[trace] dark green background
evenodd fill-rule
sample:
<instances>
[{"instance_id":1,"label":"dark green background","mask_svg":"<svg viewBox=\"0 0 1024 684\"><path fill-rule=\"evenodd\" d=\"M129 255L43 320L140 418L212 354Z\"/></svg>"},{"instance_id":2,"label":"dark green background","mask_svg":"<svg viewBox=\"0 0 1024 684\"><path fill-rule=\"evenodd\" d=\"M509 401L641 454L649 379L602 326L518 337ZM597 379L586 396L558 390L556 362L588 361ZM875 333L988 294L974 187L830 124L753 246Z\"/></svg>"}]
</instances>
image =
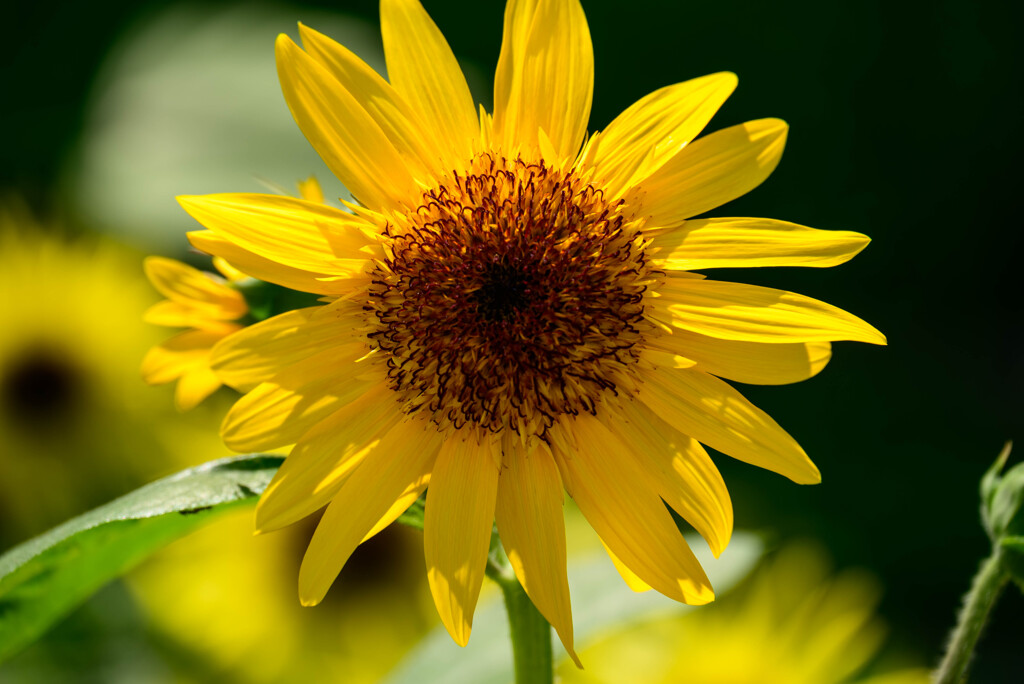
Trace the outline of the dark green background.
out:
<instances>
[{"instance_id":1,"label":"dark green background","mask_svg":"<svg viewBox=\"0 0 1024 684\"><path fill-rule=\"evenodd\" d=\"M681 2L634 0L625 2L584 2L596 50L596 84L591 129L603 128L622 108L659 86L720 70L737 72L741 85L711 126L715 128L765 116L784 117L792 127L784 161L767 184L715 214L769 216L819 227L862 231L875 241L856 261L836 269L715 272L711 276L785 288L827 300L869 320L890 337L887 349L840 342L828 370L810 382L783 388L743 388L798 439L824 472L821 487L798 487L776 476L718 458L734 498L737 526L822 539L841 565L867 566L886 581L883 609L897 643L937 655L959 600L988 544L977 521L977 480L1007 439L1021 436L1022 324L1019 314L1021 229L1018 211L1024 99L1019 39L1023 6L1007 2ZM135 22L166 4L119 1L24 3L4 9L0 166L0 192L24 194L38 213L72 222L52 189L65 151L75 142L92 78L112 41ZM492 71L500 46L502 2L426 1L426 5L461 59L475 62L486 74ZM1012 590L999 608L976 662L976 682L1010 682L1023 665L1024 601ZM376 20L377 2L312 3Z\"/></svg>"}]
</instances>

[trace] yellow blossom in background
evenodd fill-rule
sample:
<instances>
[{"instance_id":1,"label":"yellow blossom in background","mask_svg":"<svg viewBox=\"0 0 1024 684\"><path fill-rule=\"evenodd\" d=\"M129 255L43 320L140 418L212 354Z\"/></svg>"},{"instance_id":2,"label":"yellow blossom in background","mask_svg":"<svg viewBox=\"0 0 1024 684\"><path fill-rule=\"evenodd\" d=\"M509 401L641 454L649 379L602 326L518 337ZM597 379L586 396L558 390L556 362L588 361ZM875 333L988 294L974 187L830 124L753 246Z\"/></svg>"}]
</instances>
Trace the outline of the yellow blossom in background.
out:
<instances>
[{"instance_id":1,"label":"yellow blossom in background","mask_svg":"<svg viewBox=\"0 0 1024 684\"><path fill-rule=\"evenodd\" d=\"M675 684L681 682L716 684L929 684L928 671L922 668L897 670L865 678L857 677L880 651L886 630L875 612L881 590L876 580L865 572L849 571L831 576L824 554L814 546L794 546L782 550L755 573L746 585L707 609L618 628L587 645L581 654L588 667L583 672L565 663L558 671L564 684Z\"/></svg>"},{"instance_id":2,"label":"yellow blossom in background","mask_svg":"<svg viewBox=\"0 0 1024 684\"><path fill-rule=\"evenodd\" d=\"M586 20L578 0L513 0L508 3L492 113L476 109L461 70L445 40L417 0L383 0L380 15L390 84L344 47L302 25L303 50L284 35L277 40L277 65L285 98L301 130L356 199L345 211L305 200L256 193L181 197L183 207L209 230L189 234L193 245L258 278L323 297L328 304L290 311L225 338L213 349L212 366L223 381L247 393L225 418L222 433L230 448L248 452L296 445L257 506L257 526L262 532L285 527L328 505L298 572L301 603L318 604L356 547L395 520L429 485L423 530L428 580L440 617L457 644L468 642L494 518L516 575L572 655L573 643L562 514L563 490L572 496L631 584L695 605L713 600L711 585L662 501L667 502L720 553L729 542L733 520L728 491L701 443L801 483L818 483L819 471L792 437L723 380L779 385L810 378L827 364L835 339L884 344L885 338L867 323L828 304L785 291L706 279L697 269L754 266L832 266L850 259L868 243L866 236L758 218L691 219L744 194L766 179L781 158L788 127L778 119L761 119L696 138L737 84L726 72L668 86L638 101L599 133L586 136L593 86L593 56Z\"/></svg>"},{"instance_id":3,"label":"yellow blossom in background","mask_svg":"<svg viewBox=\"0 0 1024 684\"><path fill-rule=\"evenodd\" d=\"M172 446L176 436L163 431L162 399L138 379L137 367L147 348L155 342L153 331L139 324L139 317L154 300L138 266L138 254L109 241L91 237L71 238L60 231L42 227L14 202L0 209L0 397L0 547L12 545L162 474L222 454L222 446L206 439L207 449L184 457ZM176 433L187 432L191 427L179 425Z\"/></svg>"},{"instance_id":4,"label":"yellow blossom in background","mask_svg":"<svg viewBox=\"0 0 1024 684\"><path fill-rule=\"evenodd\" d=\"M177 380L175 402L180 411L192 409L220 387L222 383L210 368L210 353L215 343L244 327L236 321L248 314L248 307L242 294L225 280L175 260L159 257L148 257L145 261L145 271L152 285L168 299L155 304L145 314L146 322L165 326L190 328L148 351L143 361L141 374L150 384L162 384ZM222 259L214 263L226 278L235 274Z\"/></svg>"}]
</instances>

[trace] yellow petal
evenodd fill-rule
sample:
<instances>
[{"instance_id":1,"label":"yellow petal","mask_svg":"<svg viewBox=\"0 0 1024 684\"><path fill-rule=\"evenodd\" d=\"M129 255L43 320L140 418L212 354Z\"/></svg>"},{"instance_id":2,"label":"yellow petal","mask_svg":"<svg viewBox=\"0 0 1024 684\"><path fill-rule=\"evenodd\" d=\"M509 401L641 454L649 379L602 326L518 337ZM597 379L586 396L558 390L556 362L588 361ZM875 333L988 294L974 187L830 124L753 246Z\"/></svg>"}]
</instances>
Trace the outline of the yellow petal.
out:
<instances>
[{"instance_id":1,"label":"yellow petal","mask_svg":"<svg viewBox=\"0 0 1024 684\"><path fill-rule=\"evenodd\" d=\"M663 370L645 374L638 398L659 417L677 430L698 440L704 444L735 458L778 473L800 484L815 484L820 482L820 473L797 442L766 414L748 401L728 384L710 375L694 370Z\"/></svg>"},{"instance_id":2,"label":"yellow petal","mask_svg":"<svg viewBox=\"0 0 1024 684\"><path fill-rule=\"evenodd\" d=\"M236 319L224 319L225 313L223 309L200 305L193 305L171 300L163 300L154 304L143 313L143 321L150 324L174 327L196 328L215 333L226 334L240 327L231 321Z\"/></svg>"},{"instance_id":3,"label":"yellow petal","mask_svg":"<svg viewBox=\"0 0 1024 684\"><path fill-rule=\"evenodd\" d=\"M700 133L736 87L737 81L735 74L724 72L702 77L662 88L639 100L612 121L595 142L595 148L590 151L596 172L596 180L604 187L617 191L643 180L674 156Z\"/></svg>"},{"instance_id":4,"label":"yellow petal","mask_svg":"<svg viewBox=\"0 0 1024 684\"><path fill-rule=\"evenodd\" d=\"M480 131L475 106L463 73L445 38L426 12L418 0L383 0L380 4L382 34L388 75L392 85L431 128L432 135L448 154L446 167L470 161Z\"/></svg>"},{"instance_id":5,"label":"yellow petal","mask_svg":"<svg viewBox=\"0 0 1024 684\"><path fill-rule=\"evenodd\" d=\"M495 77L493 129L496 142L509 151L521 146L528 151L538 149L538 130L544 131L563 160L575 157L583 141L589 119L593 92L593 51L586 18L578 0L511 0L506 4L503 40Z\"/></svg>"},{"instance_id":6,"label":"yellow petal","mask_svg":"<svg viewBox=\"0 0 1024 684\"><path fill-rule=\"evenodd\" d=\"M179 411L188 411L195 407L220 387L222 383L216 375L208 367L200 366L191 369L182 375L175 388L175 405Z\"/></svg>"},{"instance_id":7,"label":"yellow petal","mask_svg":"<svg viewBox=\"0 0 1024 684\"><path fill-rule=\"evenodd\" d=\"M315 176L310 177L297 183L297 189L301 198L308 201L318 203L324 203L325 200L322 188ZM300 24L300 32L307 27Z\"/></svg>"},{"instance_id":8,"label":"yellow petal","mask_svg":"<svg viewBox=\"0 0 1024 684\"><path fill-rule=\"evenodd\" d=\"M482 437L483 443L477 441L477 434L451 436L442 446L431 476L424 517L424 548L429 586L440 618L455 642L464 647L469 639L473 615L484 575L493 523L501 457L500 441L489 435Z\"/></svg>"},{"instance_id":9,"label":"yellow petal","mask_svg":"<svg viewBox=\"0 0 1024 684\"><path fill-rule=\"evenodd\" d=\"M579 664L573 648L573 629L566 566L566 551L563 515L563 489L557 467L546 444L538 442L532 450L504 448L504 466L500 474L495 514L502 542L514 571L531 600L547 621L553 625L568 653Z\"/></svg>"},{"instance_id":10,"label":"yellow petal","mask_svg":"<svg viewBox=\"0 0 1024 684\"><path fill-rule=\"evenodd\" d=\"M676 229L665 231L654 238L651 248L660 268L672 270L694 270L710 268L785 266L830 267L844 263L858 254L871 240L865 235L849 231L820 230L788 222L761 218L717 218L704 220L687 221Z\"/></svg>"},{"instance_id":11,"label":"yellow petal","mask_svg":"<svg viewBox=\"0 0 1024 684\"><path fill-rule=\"evenodd\" d=\"M367 532L362 541L366 541L382 531L400 517L419 497L428 486L430 478L429 474L410 484L375 525Z\"/></svg>"},{"instance_id":12,"label":"yellow petal","mask_svg":"<svg viewBox=\"0 0 1024 684\"><path fill-rule=\"evenodd\" d=\"M489 149L493 146L492 133L493 126L492 121L492 116L484 109L483 105L479 105L480 137L480 147L483 149Z\"/></svg>"},{"instance_id":13,"label":"yellow petal","mask_svg":"<svg viewBox=\"0 0 1024 684\"><path fill-rule=\"evenodd\" d=\"M300 23L299 28L303 44L308 54L329 70L339 83L357 99L402 157L413 174L420 178L436 173L441 155L433 141L434 135L426 136L422 115L384 79L362 60L342 45Z\"/></svg>"},{"instance_id":14,"label":"yellow petal","mask_svg":"<svg viewBox=\"0 0 1024 684\"><path fill-rule=\"evenodd\" d=\"M341 279L326 281L322 280L327 274L308 271L287 266L249 251L209 230L187 232L187 236L191 244L197 249L224 259L251 277L270 282L292 289L319 294L338 295L351 291L352 287L351 282Z\"/></svg>"},{"instance_id":15,"label":"yellow petal","mask_svg":"<svg viewBox=\"0 0 1024 684\"><path fill-rule=\"evenodd\" d=\"M646 342L652 347L670 355L683 355L695 361L697 369L727 379L750 384L775 385L794 383L813 377L825 367L831 357L831 343L825 342L771 344L718 339L680 329L673 329L670 334L653 337Z\"/></svg>"},{"instance_id":16,"label":"yellow petal","mask_svg":"<svg viewBox=\"0 0 1024 684\"><path fill-rule=\"evenodd\" d=\"M246 392L259 384L269 380L282 369L329 348L350 342L354 320L344 314L345 303L319 307L312 307L290 311L250 326L222 340L214 349L211 358L211 365L225 383ZM336 312L326 311L332 307Z\"/></svg>"},{"instance_id":17,"label":"yellow petal","mask_svg":"<svg viewBox=\"0 0 1024 684\"><path fill-rule=\"evenodd\" d=\"M656 290L660 298L649 300L656 309L666 309L672 326L717 338L751 342L780 343L850 340L885 345L885 336L863 320L831 305L802 295L775 289L729 282L674 277L670 274Z\"/></svg>"},{"instance_id":18,"label":"yellow petal","mask_svg":"<svg viewBox=\"0 0 1024 684\"><path fill-rule=\"evenodd\" d=\"M362 270L368 255L360 250L371 243L363 231L366 222L354 215L329 206L286 196L238 193L200 196L178 196L178 201L191 216L213 232L262 257L295 269L328 274L350 274Z\"/></svg>"},{"instance_id":19,"label":"yellow petal","mask_svg":"<svg viewBox=\"0 0 1024 684\"><path fill-rule=\"evenodd\" d=\"M643 349L642 359L657 366L672 368L689 368L696 366L696 361L693 360L674 352L670 352L659 349L651 348Z\"/></svg>"},{"instance_id":20,"label":"yellow petal","mask_svg":"<svg viewBox=\"0 0 1024 684\"><path fill-rule=\"evenodd\" d=\"M223 333L200 330L194 330L182 333L171 338L160 345L149 350L143 360L141 370L144 380L151 384L161 384L173 381L196 367L209 367L210 349L223 337Z\"/></svg>"},{"instance_id":21,"label":"yellow petal","mask_svg":"<svg viewBox=\"0 0 1024 684\"><path fill-rule=\"evenodd\" d=\"M176 260L153 256L144 259L144 267L147 277L156 289L170 300L192 308L205 317L220 320L232 320L242 317L249 311L242 295L212 274L205 273Z\"/></svg>"},{"instance_id":22,"label":"yellow petal","mask_svg":"<svg viewBox=\"0 0 1024 684\"><path fill-rule=\"evenodd\" d=\"M229 282L234 283L240 280L243 280L248 276L236 268L223 258L214 256L212 260L213 265L221 275L225 277Z\"/></svg>"},{"instance_id":23,"label":"yellow petal","mask_svg":"<svg viewBox=\"0 0 1024 684\"><path fill-rule=\"evenodd\" d=\"M337 346L291 365L238 400L225 417L221 430L224 441L230 448L241 452L276 448L297 442L306 431L334 412L361 396L371 385L384 382L384 371L355 361L366 355L368 349L365 343L357 342Z\"/></svg>"},{"instance_id":24,"label":"yellow petal","mask_svg":"<svg viewBox=\"0 0 1024 684\"><path fill-rule=\"evenodd\" d=\"M613 416L608 416L607 425L620 442L628 446L633 463L654 482L661 498L706 539L713 554L717 557L728 546L733 527L733 512L730 496L720 473L704 449L695 439L679 432L650 412L645 406L631 399L620 402Z\"/></svg>"},{"instance_id":25,"label":"yellow petal","mask_svg":"<svg viewBox=\"0 0 1024 684\"><path fill-rule=\"evenodd\" d=\"M629 588L633 591L639 593L649 591L653 588L642 580L619 559L602 540L602 545L612 561L614 566Z\"/></svg>"},{"instance_id":26,"label":"yellow petal","mask_svg":"<svg viewBox=\"0 0 1024 684\"><path fill-rule=\"evenodd\" d=\"M408 420L393 428L382 440L379 446L347 480L326 510L311 540L301 565L299 576L299 596L303 605L315 605L320 602L352 553L373 526L408 488L426 480L430 475L442 439L433 425L419 420Z\"/></svg>"},{"instance_id":27,"label":"yellow petal","mask_svg":"<svg viewBox=\"0 0 1024 684\"><path fill-rule=\"evenodd\" d=\"M354 96L322 65L304 52L283 33L276 41L278 73L285 99L299 127L327 165L357 199L370 208L376 210L395 207L414 195L415 187L412 176L401 156L384 133Z\"/></svg>"},{"instance_id":28,"label":"yellow petal","mask_svg":"<svg viewBox=\"0 0 1024 684\"><path fill-rule=\"evenodd\" d=\"M700 138L688 145L637 186L633 199L640 204L638 212L649 217L649 226L669 225L708 211L739 197L761 184L777 166L784 148L788 127L786 123L777 119L761 119L721 130Z\"/></svg>"},{"instance_id":29,"label":"yellow petal","mask_svg":"<svg viewBox=\"0 0 1024 684\"><path fill-rule=\"evenodd\" d=\"M574 453L555 452L572 494L585 517L614 555L647 584L668 597L694 606L713 601L714 595L707 577L646 474L634 467L630 446L623 444L594 416L580 416L572 419L564 419L560 424L574 433L578 450Z\"/></svg>"},{"instance_id":30,"label":"yellow petal","mask_svg":"<svg viewBox=\"0 0 1024 684\"><path fill-rule=\"evenodd\" d=\"M301 437L268 486L257 507L256 524L258 531L269 531L289 525L311 514L329 502L360 463L379 446L386 435L400 420L401 414L390 389L381 384L368 390L362 395L320 422Z\"/></svg>"}]
</instances>

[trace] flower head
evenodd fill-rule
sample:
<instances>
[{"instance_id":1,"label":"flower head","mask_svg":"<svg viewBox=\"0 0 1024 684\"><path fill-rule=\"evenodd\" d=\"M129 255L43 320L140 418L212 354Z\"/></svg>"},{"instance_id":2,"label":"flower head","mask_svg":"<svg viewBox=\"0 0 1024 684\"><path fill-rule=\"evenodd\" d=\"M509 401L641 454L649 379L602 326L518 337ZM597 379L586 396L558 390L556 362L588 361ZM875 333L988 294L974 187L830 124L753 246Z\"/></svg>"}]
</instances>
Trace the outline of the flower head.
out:
<instances>
[{"instance_id":1,"label":"flower head","mask_svg":"<svg viewBox=\"0 0 1024 684\"><path fill-rule=\"evenodd\" d=\"M299 577L300 598L309 605L319 602L356 546L397 518L428 486L424 538L429 584L443 622L458 644L468 639L494 519L514 569L532 599L572 653L572 624L565 568L563 490L574 498L630 582L694 605L712 600L713 590L662 501L697 528L717 555L729 542L733 510L722 479L701 443L806 484L819 481L819 472L793 438L722 379L777 385L809 378L827 364L833 339L884 343L884 336L860 319L821 302L783 291L710 280L692 271L724 266L835 265L855 256L869 241L855 232L826 232L770 219L691 219L757 187L778 164L788 127L775 118L755 121L695 139L736 85L733 74L717 74L663 88L634 104L602 131L585 138L593 86L593 58L587 24L578 0L512 0L506 8L504 38L495 80L494 113L477 112L458 64L440 32L416 0L383 0L380 7L389 83L347 49L302 25L303 50L284 35L277 40L278 69L286 101L302 131L355 198L346 211L287 197L238 194L180 198L181 204L209 230L189 234L194 245L260 278L324 297L326 305L288 312L233 335L216 346L211 364L224 381L247 392L224 420L223 437L237 451L295 446L256 510L259 530L279 529L329 504L306 553Z\"/></svg>"}]
</instances>

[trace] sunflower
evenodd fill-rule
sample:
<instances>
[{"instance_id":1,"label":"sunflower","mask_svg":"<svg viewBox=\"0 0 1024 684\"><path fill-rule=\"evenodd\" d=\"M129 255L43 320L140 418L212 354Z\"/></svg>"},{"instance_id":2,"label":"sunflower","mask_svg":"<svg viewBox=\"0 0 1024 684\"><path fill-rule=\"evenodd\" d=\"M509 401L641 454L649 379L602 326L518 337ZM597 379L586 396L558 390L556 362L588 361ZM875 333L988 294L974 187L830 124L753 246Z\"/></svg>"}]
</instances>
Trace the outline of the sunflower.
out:
<instances>
[{"instance_id":1,"label":"sunflower","mask_svg":"<svg viewBox=\"0 0 1024 684\"><path fill-rule=\"evenodd\" d=\"M0 544L4 549L147 481L170 468L187 465L189 457L211 458L223 448L214 441L204 453L193 449L185 459L165 433L167 416L160 410L162 401L139 380L136 366L148 347L157 341L151 331L137 323L153 299L138 267L138 253L109 241L87 236L70 237L58 228L40 225L18 201L6 200L0 205L0 348ZM178 423L173 430L180 433L189 426ZM140 460L139 453L148 453L153 457Z\"/></svg>"},{"instance_id":2,"label":"sunflower","mask_svg":"<svg viewBox=\"0 0 1024 684\"><path fill-rule=\"evenodd\" d=\"M867 323L828 304L785 291L706 279L696 269L772 265L833 266L851 258L869 242L865 236L755 218L692 219L760 185L779 162L788 129L783 121L765 118L695 138L737 84L733 73L716 74L662 88L634 104L599 133L586 136L593 86L593 55L587 23L578 0L511 0L507 6L492 111L476 110L463 74L444 38L417 0L382 0L381 17L389 83L341 45L301 25L302 48L282 34L275 45L284 97L303 133L355 198L345 211L298 199L252 193L180 197L181 205L208 230L189 234L193 244L252 275L324 297L325 305L287 312L230 336L214 347L212 365L223 381L247 392L226 415L221 434L239 452L295 445L257 507L258 530L280 529L328 505L299 570L300 601L318 604L357 545L389 524L427 488L424 542L429 583L440 617L457 644L467 643L494 520L513 568L532 600L572 653L572 624L564 552L563 490L572 496L630 582L693 605L713 600L712 588L664 503L693 525L718 555L731 537L732 509L726 487L702 444L802 483L817 483L819 471L792 437L723 380L779 385L813 377L827 362L835 339L884 344L885 338Z\"/></svg>"},{"instance_id":3,"label":"sunflower","mask_svg":"<svg viewBox=\"0 0 1024 684\"><path fill-rule=\"evenodd\" d=\"M717 684L927 684L931 678L925 668L894 669L867 677L859 676L883 646L886 628L875 612L881 591L873 575L853 569L832 575L825 555L817 546L801 543L782 549L754 575L753 579L709 609L655 619L614 631L591 643L582 652L589 666L583 671L563 663L558 673L565 684L653 684L683 682Z\"/></svg>"},{"instance_id":4,"label":"sunflower","mask_svg":"<svg viewBox=\"0 0 1024 684\"><path fill-rule=\"evenodd\" d=\"M179 261L161 257L148 257L144 263L145 272L153 287L168 298L150 307L143 316L146 322L157 325L189 329L150 349L143 360L141 371L144 379L151 384L162 384L176 381L175 404L182 411L193 409L223 384L210 367L210 353L216 343L244 327L242 320L251 313L245 295L237 288L250 277L222 258L214 257L213 265L221 275L201 271ZM311 177L298 183L300 197L313 202L325 202L318 180Z\"/></svg>"}]
</instances>

